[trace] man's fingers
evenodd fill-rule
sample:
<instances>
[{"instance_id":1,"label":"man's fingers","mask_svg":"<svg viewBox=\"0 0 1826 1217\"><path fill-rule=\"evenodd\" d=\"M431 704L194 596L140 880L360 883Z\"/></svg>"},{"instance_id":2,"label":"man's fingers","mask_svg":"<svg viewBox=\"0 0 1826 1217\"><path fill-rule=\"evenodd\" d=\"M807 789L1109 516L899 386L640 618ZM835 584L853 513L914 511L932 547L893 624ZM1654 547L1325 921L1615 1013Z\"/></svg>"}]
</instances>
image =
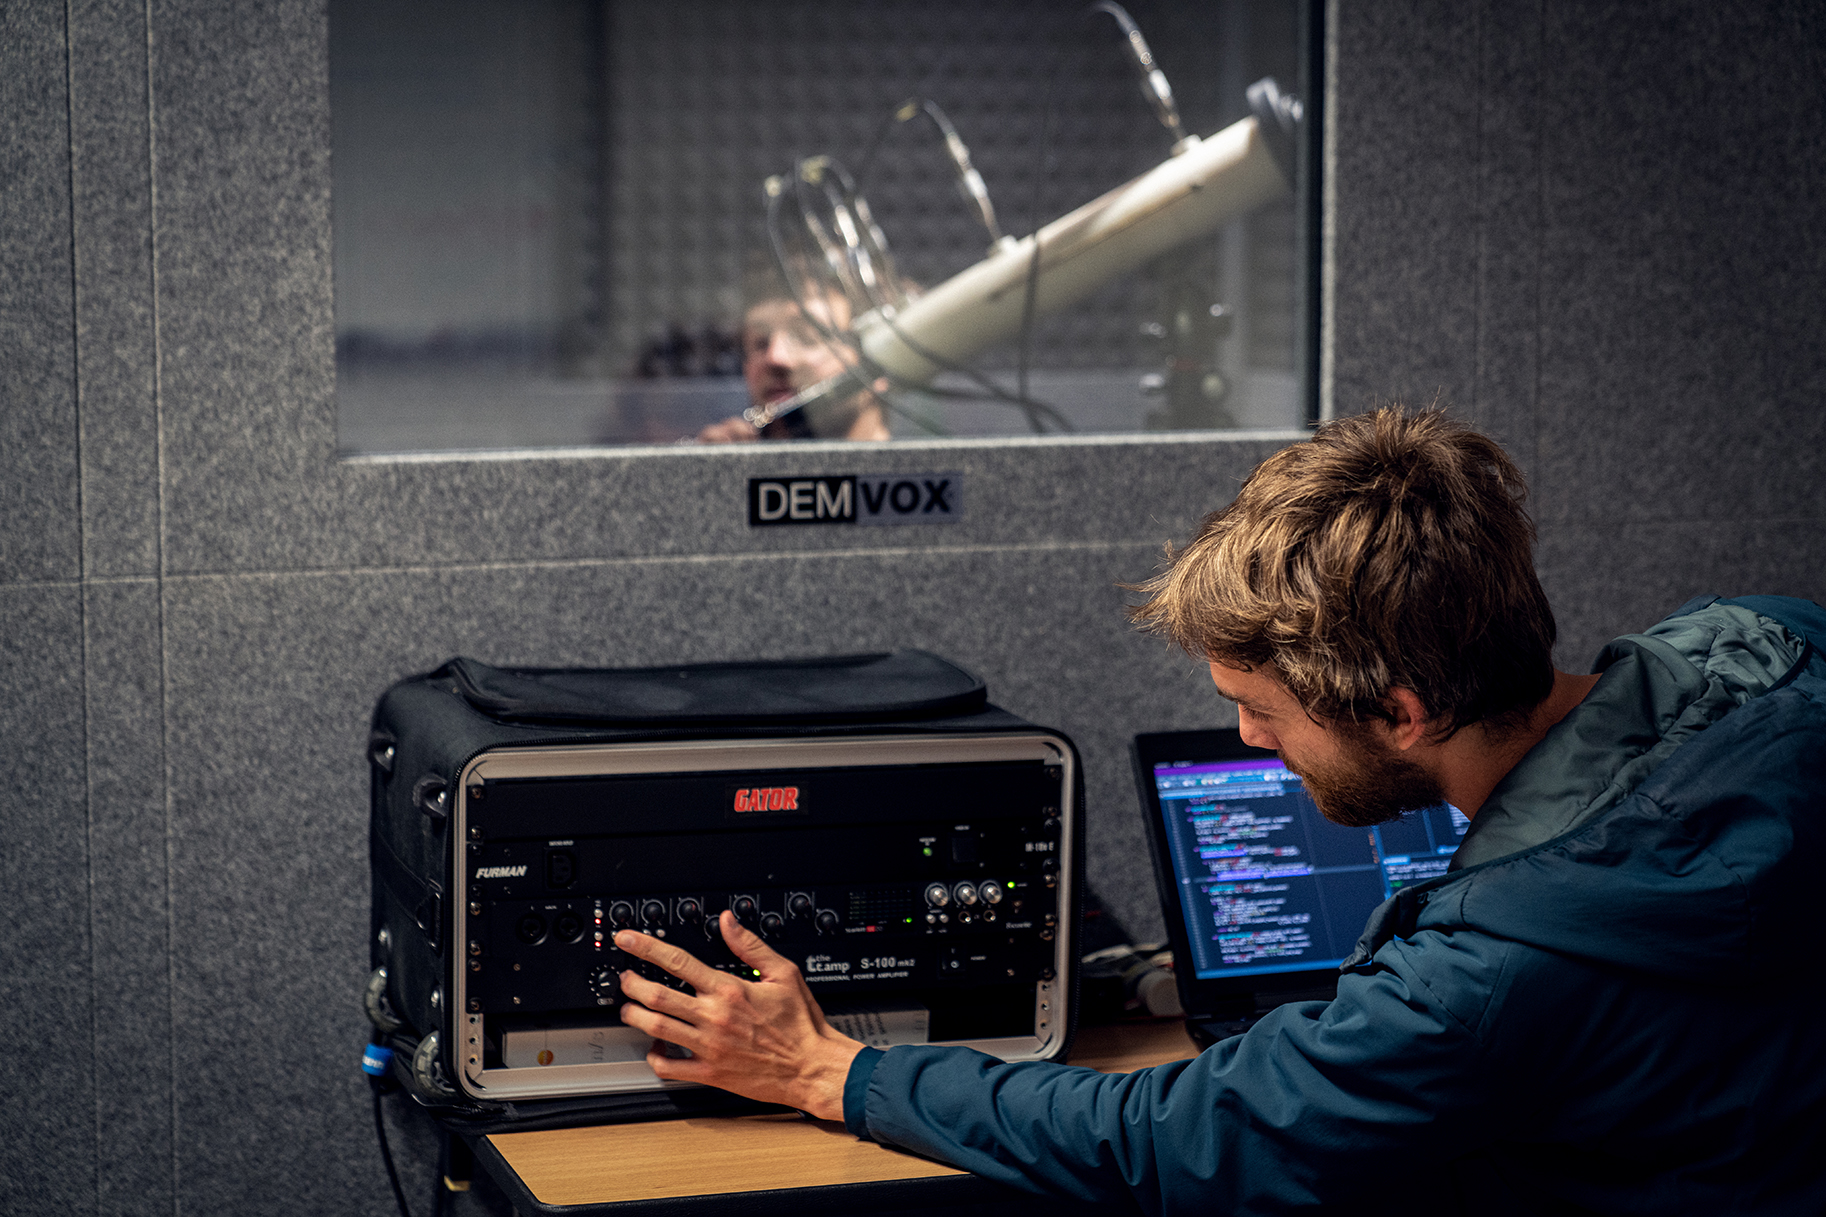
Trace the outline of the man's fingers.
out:
<instances>
[{"instance_id":1,"label":"man's fingers","mask_svg":"<svg viewBox=\"0 0 1826 1217\"><path fill-rule=\"evenodd\" d=\"M658 1040L663 1040L695 1051L702 1042L701 1036L697 1029L691 1025L642 1005L628 1005L621 1007L622 1023Z\"/></svg>"},{"instance_id":2,"label":"man's fingers","mask_svg":"<svg viewBox=\"0 0 1826 1217\"><path fill-rule=\"evenodd\" d=\"M711 1084L712 1071L703 1060L695 1057L685 1058L668 1055L661 1044L656 1042L646 1055L646 1062L658 1077L665 1080L675 1080Z\"/></svg>"},{"instance_id":3,"label":"man's fingers","mask_svg":"<svg viewBox=\"0 0 1826 1217\"><path fill-rule=\"evenodd\" d=\"M630 930L622 930L615 935L614 945L627 953L645 961L653 963L690 984L700 992L724 978L723 974L711 968L683 949L649 935Z\"/></svg>"},{"instance_id":4,"label":"man's fingers","mask_svg":"<svg viewBox=\"0 0 1826 1217\"><path fill-rule=\"evenodd\" d=\"M720 925L724 942L738 958L756 970L764 980L780 982L799 975L795 965L768 946L762 938L741 924L732 912L725 911L721 916Z\"/></svg>"},{"instance_id":5,"label":"man's fingers","mask_svg":"<svg viewBox=\"0 0 1826 1217\"><path fill-rule=\"evenodd\" d=\"M684 1020L689 1020L696 998L641 976L629 969L620 975L622 994L650 1009L669 1013Z\"/></svg>"}]
</instances>

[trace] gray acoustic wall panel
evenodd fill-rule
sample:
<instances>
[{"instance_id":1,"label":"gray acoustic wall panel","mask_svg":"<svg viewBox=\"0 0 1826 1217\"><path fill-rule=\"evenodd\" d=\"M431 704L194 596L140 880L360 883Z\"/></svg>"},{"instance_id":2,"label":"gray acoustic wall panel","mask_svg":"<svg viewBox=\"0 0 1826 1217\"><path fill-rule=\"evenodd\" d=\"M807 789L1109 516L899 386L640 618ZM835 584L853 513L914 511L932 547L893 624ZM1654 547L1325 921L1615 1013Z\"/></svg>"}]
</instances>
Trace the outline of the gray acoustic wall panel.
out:
<instances>
[{"instance_id":1,"label":"gray acoustic wall panel","mask_svg":"<svg viewBox=\"0 0 1826 1217\"><path fill-rule=\"evenodd\" d=\"M1535 470L1538 430L1535 410L1540 360L1539 246L1541 230L1541 83L1544 73L1540 2L1531 3L1488 4L1475 7L1475 42L1457 60L1463 73L1475 65L1477 108L1473 122L1477 146L1472 212L1476 218L1475 273L1469 287L1476 304L1468 383L1445 397L1501 442L1526 472Z\"/></svg>"},{"instance_id":2,"label":"gray acoustic wall panel","mask_svg":"<svg viewBox=\"0 0 1826 1217\"><path fill-rule=\"evenodd\" d=\"M734 453L550 454L534 459L341 462L334 456L324 11L303 0L260 11L209 0L130 6L42 1L6 9L0 83L7 118L0 316L7 338L0 664L0 735L15 776L0 873L17 916L1 931L9 1009L23 1010L6 1066L24 1100L2 1115L4 1208L105 1214L388 1213L356 1070L365 906L363 732L384 684L463 650L497 662L638 663L924 644L980 670L1003 705L1074 734L1090 766L1091 878L1139 935L1157 933L1123 746L1131 732L1226 721L1197 665L1124 628L1114 582L1148 574L1163 539L1184 537L1283 436L760 448ZM1335 389L1341 408L1443 394L1506 441L1536 482L1541 572L1559 612L1568 667L1697 591L1826 594L1819 470L1821 113L1818 9L1773 1L1735 6L1729 25L1699 4L1477 4L1406 9L1337 2ZM741 507L746 478L769 473L962 471L968 508L961 524L903 529L749 530ZM422 1125L397 1129L417 1196L430 1178Z\"/></svg>"},{"instance_id":3,"label":"gray acoustic wall panel","mask_svg":"<svg viewBox=\"0 0 1826 1217\"><path fill-rule=\"evenodd\" d=\"M84 783L84 684L81 590L74 582L54 585L0 586L0 751L7 776L0 801L0 1003L7 1012L8 1032L0 1041L0 1074L6 1078L5 1146L0 1151L0 1212L91 1211L97 1166L95 1060L91 1047L93 1004L88 804Z\"/></svg>"},{"instance_id":4,"label":"gray acoustic wall panel","mask_svg":"<svg viewBox=\"0 0 1826 1217\"><path fill-rule=\"evenodd\" d=\"M1826 349L1815 337L1826 308L1826 123L1826 9L1771 1L1720 9L1702 5L1544 6L1542 61L1554 65L1540 92L1539 376L1535 481L1544 536L1542 575L1564 619L1562 659L1582 666L1611 634L1644 626L1694 593L1779 592L1826 600L1826 572L1818 539L1825 511Z\"/></svg>"},{"instance_id":5,"label":"gray acoustic wall panel","mask_svg":"<svg viewBox=\"0 0 1826 1217\"><path fill-rule=\"evenodd\" d=\"M71 286L74 260L70 223L70 141L65 14L62 6L37 2L0 8L0 47L4 47L5 67L0 76L0 256L0 526L0 581L72 578L79 572L77 457Z\"/></svg>"},{"instance_id":6,"label":"gray acoustic wall panel","mask_svg":"<svg viewBox=\"0 0 1826 1217\"><path fill-rule=\"evenodd\" d=\"M72 219L78 250L74 276L76 375L82 460L81 485L84 569L93 576L156 574L158 559L158 456L151 177L152 150L149 145L146 5L128 0L82 0L70 6L69 74Z\"/></svg>"},{"instance_id":7,"label":"gray acoustic wall panel","mask_svg":"<svg viewBox=\"0 0 1826 1217\"><path fill-rule=\"evenodd\" d=\"M1478 26L1484 6L1434 2L1413 8L1371 4L1338 5L1338 45L1352 49L1337 67L1334 187L1337 192L1336 293L1333 308L1337 360L1332 399L1340 415L1392 402L1423 406L1438 400L1464 406L1473 396L1473 354L1479 303L1476 287L1478 240ZM1424 73L1411 69L1417 61L1429 65Z\"/></svg>"},{"instance_id":8,"label":"gray acoustic wall panel","mask_svg":"<svg viewBox=\"0 0 1826 1217\"><path fill-rule=\"evenodd\" d=\"M173 1205L170 981L171 951L159 584L153 578L90 580L83 589L84 694L90 839L88 882L93 893L94 1055L99 1073L92 1127L100 1143L111 1148L95 1162L95 1211L102 1217L123 1217L170 1213Z\"/></svg>"},{"instance_id":9,"label":"gray acoustic wall panel","mask_svg":"<svg viewBox=\"0 0 1826 1217\"><path fill-rule=\"evenodd\" d=\"M1826 510L1826 345L1818 339L1826 298L1826 131L1814 118L1826 111L1826 10L1814 4L1642 6L1628 22L1579 5L1555 6L1545 24L1555 76L1543 99L1542 373L1540 395L1544 518L1571 522L1596 513L1633 521L1762 518Z\"/></svg>"}]
</instances>

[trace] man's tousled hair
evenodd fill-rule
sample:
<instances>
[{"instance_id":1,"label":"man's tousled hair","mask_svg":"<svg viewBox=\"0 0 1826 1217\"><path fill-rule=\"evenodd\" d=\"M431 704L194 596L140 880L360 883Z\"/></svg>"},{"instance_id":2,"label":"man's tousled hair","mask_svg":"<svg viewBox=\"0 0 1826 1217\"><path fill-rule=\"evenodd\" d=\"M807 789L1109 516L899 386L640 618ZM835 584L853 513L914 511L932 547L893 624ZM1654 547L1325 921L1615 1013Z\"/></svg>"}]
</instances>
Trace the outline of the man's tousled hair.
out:
<instances>
[{"instance_id":1,"label":"man's tousled hair","mask_svg":"<svg viewBox=\"0 0 1826 1217\"><path fill-rule=\"evenodd\" d=\"M1500 732L1519 725L1552 689L1555 621L1533 569L1534 528L1522 505L1527 491L1520 471L1496 443L1436 409L1415 412L1387 408L1323 425L1310 440L1279 451L1256 467L1232 504L1208 516L1196 538L1176 553L1169 545L1167 565L1157 577L1133 588L1148 598L1128 612L1141 627L1164 635L1198 658L1273 674L1312 716L1332 722L1392 721L1388 691L1398 686L1414 692L1444 736L1475 722Z\"/></svg>"}]
</instances>

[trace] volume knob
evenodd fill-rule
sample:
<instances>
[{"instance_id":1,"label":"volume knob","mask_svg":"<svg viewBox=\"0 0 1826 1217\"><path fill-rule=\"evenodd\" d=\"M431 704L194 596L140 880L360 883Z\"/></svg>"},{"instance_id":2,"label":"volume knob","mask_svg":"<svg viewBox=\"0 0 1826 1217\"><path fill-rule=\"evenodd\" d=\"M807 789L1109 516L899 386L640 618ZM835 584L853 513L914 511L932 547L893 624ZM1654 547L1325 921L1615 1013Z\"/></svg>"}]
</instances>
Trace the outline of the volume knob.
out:
<instances>
[{"instance_id":1,"label":"volume knob","mask_svg":"<svg viewBox=\"0 0 1826 1217\"><path fill-rule=\"evenodd\" d=\"M840 924L839 916L832 910L826 909L818 912L816 918L816 925L819 933L828 935L836 933Z\"/></svg>"}]
</instances>

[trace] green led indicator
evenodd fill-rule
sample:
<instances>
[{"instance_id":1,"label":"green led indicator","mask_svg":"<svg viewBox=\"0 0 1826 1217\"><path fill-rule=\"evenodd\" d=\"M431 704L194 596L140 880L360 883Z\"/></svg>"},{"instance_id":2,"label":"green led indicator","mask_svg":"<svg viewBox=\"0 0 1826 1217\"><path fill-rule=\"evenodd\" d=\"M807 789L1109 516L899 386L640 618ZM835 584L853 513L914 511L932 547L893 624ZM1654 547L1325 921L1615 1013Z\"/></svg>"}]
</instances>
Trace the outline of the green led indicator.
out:
<instances>
[{"instance_id":1,"label":"green led indicator","mask_svg":"<svg viewBox=\"0 0 1826 1217\"><path fill-rule=\"evenodd\" d=\"M930 858L934 852L930 846L923 847L923 855Z\"/></svg>"}]
</instances>

